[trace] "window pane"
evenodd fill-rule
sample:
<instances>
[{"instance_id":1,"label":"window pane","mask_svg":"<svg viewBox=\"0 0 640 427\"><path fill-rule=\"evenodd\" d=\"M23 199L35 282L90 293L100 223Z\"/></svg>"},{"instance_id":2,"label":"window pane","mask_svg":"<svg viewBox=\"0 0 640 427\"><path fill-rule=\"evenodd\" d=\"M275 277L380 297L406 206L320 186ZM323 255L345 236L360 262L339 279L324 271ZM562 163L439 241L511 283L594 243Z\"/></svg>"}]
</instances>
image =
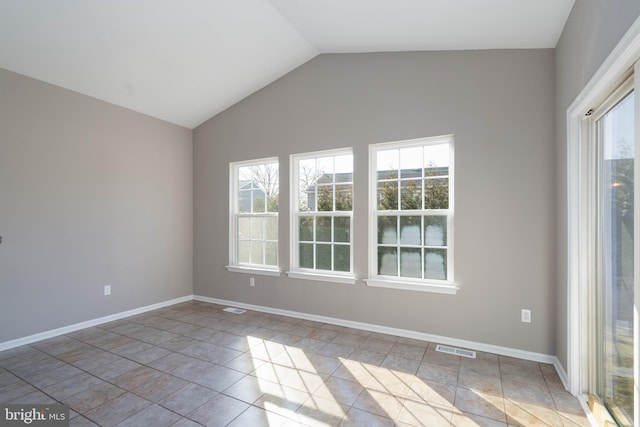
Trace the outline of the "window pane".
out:
<instances>
[{"instance_id":1,"label":"window pane","mask_svg":"<svg viewBox=\"0 0 640 427\"><path fill-rule=\"evenodd\" d=\"M414 177L422 177L423 157L423 147L411 147L409 148L400 149L400 156L401 178Z\"/></svg>"},{"instance_id":2,"label":"window pane","mask_svg":"<svg viewBox=\"0 0 640 427\"><path fill-rule=\"evenodd\" d=\"M344 184L342 185L336 185L335 190L335 211L352 211L352 184Z\"/></svg>"},{"instance_id":3,"label":"window pane","mask_svg":"<svg viewBox=\"0 0 640 427\"><path fill-rule=\"evenodd\" d=\"M267 211L270 212L278 212L279 210L279 196L277 195L269 195L267 198Z\"/></svg>"},{"instance_id":4,"label":"window pane","mask_svg":"<svg viewBox=\"0 0 640 427\"><path fill-rule=\"evenodd\" d=\"M331 270L331 244L316 244L316 269Z\"/></svg>"},{"instance_id":5,"label":"window pane","mask_svg":"<svg viewBox=\"0 0 640 427\"><path fill-rule=\"evenodd\" d=\"M251 211L251 205L252 193L250 190L248 191L243 190L238 192L238 212L242 213Z\"/></svg>"},{"instance_id":6,"label":"window pane","mask_svg":"<svg viewBox=\"0 0 640 427\"><path fill-rule=\"evenodd\" d=\"M598 374L599 395L620 426L634 426L634 421L634 374L634 350L637 346L634 335L634 275L634 263L638 256L634 251L634 220L638 215L634 210L634 163L635 159L634 144L636 138L634 134L635 104L635 93L631 92L598 121L599 168L597 202L601 215L596 243L601 259L601 274L598 280L597 307L597 325L599 330L598 343L600 368Z\"/></svg>"},{"instance_id":7,"label":"window pane","mask_svg":"<svg viewBox=\"0 0 640 427\"><path fill-rule=\"evenodd\" d=\"M278 244L275 242L265 242L265 264L268 265L277 266L278 252Z\"/></svg>"},{"instance_id":8,"label":"window pane","mask_svg":"<svg viewBox=\"0 0 640 427\"><path fill-rule=\"evenodd\" d=\"M378 219L378 243L387 244L397 244L397 216L379 216Z\"/></svg>"},{"instance_id":9,"label":"window pane","mask_svg":"<svg viewBox=\"0 0 640 427\"><path fill-rule=\"evenodd\" d=\"M316 217L316 241L327 242L331 242L331 227L332 217Z\"/></svg>"},{"instance_id":10,"label":"window pane","mask_svg":"<svg viewBox=\"0 0 640 427\"><path fill-rule=\"evenodd\" d=\"M387 181L378 183L377 197L378 203L378 210L398 210L398 181Z\"/></svg>"},{"instance_id":11,"label":"window pane","mask_svg":"<svg viewBox=\"0 0 640 427\"><path fill-rule=\"evenodd\" d=\"M265 194L260 190L255 190L253 193L253 212L256 213L261 213L265 212L266 208L265 199Z\"/></svg>"},{"instance_id":12,"label":"window pane","mask_svg":"<svg viewBox=\"0 0 640 427\"><path fill-rule=\"evenodd\" d=\"M421 226L421 216L410 216L404 217L404 216L400 218L400 244L405 245L422 245Z\"/></svg>"},{"instance_id":13,"label":"window pane","mask_svg":"<svg viewBox=\"0 0 640 427\"><path fill-rule=\"evenodd\" d=\"M241 263L249 263L250 261L250 242L248 241L239 241L238 244L238 262Z\"/></svg>"},{"instance_id":14,"label":"window pane","mask_svg":"<svg viewBox=\"0 0 640 427\"><path fill-rule=\"evenodd\" d=\"M427 170L433 168L439 168L448 167L449 163L450 148L448 144L439 144L437 145L430 145L424 147L424 165ZM428 175L425 173L426 177L431 175ZM441 175L446 175L444 174L438 174Z\"/></svg>"},{"instance_id":15,"label":"window pane","mask_svg":"<svg viewBox=\"0 0 640 427\"><path fill-rule=\"evenodd\" d=\"M443 179L425 179L425 209L449 209L449 181L448 177Z\"/></svg>"},{"instance_id":16,"label":"window pane","mask_svg":"<svg viewBox=\"0 0 640 427\"><path fill-rule=\"evenodd\" d=\"M335 178L336 183L349 183L353 182L353 176L352 172L342 172L338 173L337 171Z\"/></svg>"},{"instance_id":17,"label":"window pane","mask_svg":"<svg viewBox=\"0 0 640 427\"><path fill-rule=\"evenodd\" d=\"M251 238L254 240L258 239L262 240L264 237L264 218L258 217L254 217L251 221Z\"/></svg>"},{"instance_id":18,"label":"window pane","mask_svg":"<svg viewBox=\"0 0 640 427\"><path fill-rule=\"evenodd\" d=\"M400 277L422 278L421 264L421 250L416 248L400 248Z\"/></svg>"},{"instance_id":19,"label":"window pane","mask_svg":"<svg viewBox=\"0 0 640 427\"><path fill-rule=\"evenodd\" d=\"M447 270L446 262L447 258L447 249L425 249L425 258L424 262L425 268L425 278L429 279L446 280L447 278L446 274Z\"/></svg>"},{"instance_id":20,"label":"window pane","mask_svg":"<svg viewBox=\"0 0 640 427\"><path fill-rule=\"evenodd\" d=\"M251 244L251 263L254 264L263 264L264 260L263 259L263 242L261 241L252 241Z\"/></svg>"},{"instance_id":21,"label":"window pane","mask_svg":"<svg viewBox=\"0 0 640 427\"><path fill-rule=\"evenodd\" d=\"M299 237L300 241L313 241L313 222L314 222L312 217L303 217L299 219Z\"/></svg>"},{"instance_id":22,"label":"window pane","mask_svg":"<svg viewBox=\"0 0 640 427\"><path fill-rule=\"evenodd\" d=\"M335 257L335 271L350 272L350 245L334 245Z\"/></svg>"},{"instance_id":23,"label":"window pane","mask_svg":"<svg viewBox=\"0 0 640 427\"><path fill-rule=\"evenodd\" d=\"M347 154L345 155L335 156L335 164L336 182L352 182L351 174L353 170L353 154ZM340 177L340 179L337 178Z\"/></svg>"},{"instance_id":24,"label":"window pane","mask_svg":"<svg viewBox=\"0 0 640 427\"><path fill-rule=\"evenodd\" d=\"M299 191L299 210L302 211L315 210L315 186L319 176L315 164L315 159L307 159L305 160L300 160L298 164L298 169L299 181L298 185Z\"/></svg>"},{"instance_id":25,"label":"window pane","mask_svg":"<svg viewBox=\"0 0 640 427\"><path fill-rule=\"evenodd\" d=\"M378 179L385 179L384 175L387 175L391 171L395 172L397 178L397 172L400 168L399 159L399 150L395 149L390 150L378 151L376 161L377 163Z\"/></svg>"},{"instance_id":26,"label":"window pane","mask_svg":"<svg viewBox=\"0 0 640 427\"><path fill-rule=\"evenodd\" d=\"M378 247L378 275L397 276L398 274L398 269L397 252L396 248Z\"/></svg>"},{"instance_id":27,"label":"window pane","mask_svg":"<svg viewBox=\"0 0 640 427\"><path fill-rule=\"evenodd\" d=\"M401 182L401 210L422 210L422 191L421 180L409 180Z\"/></svg>"},{"instance_id":28,"label":"window pane","mask_svg":"<svg viewBox=\"0 0 640 427\"><path fill-rule=\"evenodd\" d=\"M446 233L447 229L447 216L424 216L425 228L425 246L447 246L447 237Z\"/></svg>"},{"instance_id":29,"label":"window pane","mask_svg":"<svg viewBox=\"0 0 640 427\"><path fill-rule=\"evenodd\" d=\"M313 244L307 244L301 243L299 246L300 250L299 257L300 268L307 268L311 269L314 268L313 261Z\"/></svg>"},{"instance_id":30,"label":"window pane","mask_svg":"<svg viewBox=\"0 0 640 427\"><path fill-rule=\"evenodd\" d=\"M318 158L317 161L317 167L320 175L332 175L334 171L334 157L332 156L330 157Z\"/></svg>"},{"instance_id":31,"label":"window pane","mask_svg":"<svg viewBox=\"0 0 640 427\"><path fill-rule=\"evenodd\" d=\"M334 211L333 200L333 185L318 185L317 211Z\"/></svg>"},{"instance_id":32,"label":"window pane","mask_svg":"<svg viewBox=\"0 0 640 427\"><path fill-rule=\"evenodd\" d=\"M245 240L250 239L251 218L244 217L240 217L239 219L238 217L238 237L239 239L243 239Z\"/></svg>"},{"instance_id":33,"label":"window pane","mask_svg":"<svg viewBox=\"0 0 640 427\"><path fill-rule=\"evenodd\" d=\"M278 236L278 217L270 217L265 218L265 240L277 240Z\"/></svg>"},{"instance_id":34,"label":"window pane","mask_svg":"<svg viewBox=\"0 0 640 427\"><path fill-rule=\"evenodd\" d=\"M334 217L334 241L337 242L346 242L346 243L350 242L350 217Z\"/></svg>"}]
</instances>

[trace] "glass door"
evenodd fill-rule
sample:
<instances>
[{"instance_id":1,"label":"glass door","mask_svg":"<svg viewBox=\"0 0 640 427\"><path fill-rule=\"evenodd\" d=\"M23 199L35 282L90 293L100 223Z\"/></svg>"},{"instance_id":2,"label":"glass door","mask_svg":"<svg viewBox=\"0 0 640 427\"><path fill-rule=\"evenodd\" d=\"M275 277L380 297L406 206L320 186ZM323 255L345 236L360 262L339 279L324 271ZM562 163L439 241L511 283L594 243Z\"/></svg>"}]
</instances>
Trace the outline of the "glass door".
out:
<instances>
[{"instance_id":1,"label":"glass door","mask_svg":"<svg viewBox=\"0 0 640 427\"><path fill-rule=\"evenodd\" d=\"M597 317L596 324L597 386L599 397L620 426L634 426L634 228L634 93L632 83L623 86L595 118L595 145L597 161L596 205L597 241L597 273L596 295Z\"/></svg>"}]
</instances>

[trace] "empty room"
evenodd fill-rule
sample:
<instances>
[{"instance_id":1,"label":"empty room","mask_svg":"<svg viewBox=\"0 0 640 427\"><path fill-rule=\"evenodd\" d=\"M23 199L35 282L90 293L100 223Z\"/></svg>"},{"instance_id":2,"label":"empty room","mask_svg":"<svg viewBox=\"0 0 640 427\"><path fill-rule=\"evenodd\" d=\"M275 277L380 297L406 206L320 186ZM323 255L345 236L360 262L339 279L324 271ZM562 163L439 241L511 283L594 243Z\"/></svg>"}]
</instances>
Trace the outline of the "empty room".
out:
<instances>
[{"instance_id":1,"label":"empty room","mask_svg":"<svg viewBox=\"0 0 640 427\"><path fill-rule=\"evenodd\" d=\"M640 338L635 295L640 295L640 199L634 173L640 165L640 102L633 96L640 85L640 2L634 0L195 0L0 0L0 425L63 426L525 426L640 426Z\"/></svg>"}]
</instances>

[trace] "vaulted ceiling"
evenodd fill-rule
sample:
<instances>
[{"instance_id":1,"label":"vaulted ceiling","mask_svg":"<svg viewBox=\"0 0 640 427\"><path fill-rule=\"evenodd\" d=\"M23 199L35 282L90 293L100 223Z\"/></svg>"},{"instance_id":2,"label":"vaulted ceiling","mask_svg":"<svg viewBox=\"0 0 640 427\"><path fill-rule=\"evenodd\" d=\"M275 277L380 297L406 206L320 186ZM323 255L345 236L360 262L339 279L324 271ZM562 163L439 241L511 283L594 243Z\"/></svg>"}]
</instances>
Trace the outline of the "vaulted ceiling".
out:
<instances>
[{"instance_id":1,"label":"vaulted ceiling","mask_svg":"<svg viewBox=\"0 0 640 427\"><path fill-rule=\"evenodd\" d=\"M193 128L321 53L400 51L554 48L575 0L23 0L0 0L0 67L186 127Z\"/></svg>"}]
</instances>

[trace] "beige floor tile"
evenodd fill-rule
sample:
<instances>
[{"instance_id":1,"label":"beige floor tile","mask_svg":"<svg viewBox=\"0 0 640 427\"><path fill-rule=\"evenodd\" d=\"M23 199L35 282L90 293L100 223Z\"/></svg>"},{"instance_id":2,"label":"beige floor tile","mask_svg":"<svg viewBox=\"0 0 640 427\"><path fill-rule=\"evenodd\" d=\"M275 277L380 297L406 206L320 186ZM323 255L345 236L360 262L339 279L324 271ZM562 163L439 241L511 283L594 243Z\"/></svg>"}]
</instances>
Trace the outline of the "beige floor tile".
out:
<instances>
[{"instance_id":1,"label":"beige floor tile","mask_svg":"<svg viewBox=\"0 0 640 427\"><path fill-rule=\"evenodd\" d=\"M488 418L482 417L474 414L464 413L454 413L453 416L451 425L454 427L507 427L506 423Z\"/></svg>"},{"instance_id":2,"label":"beige floor tile","mask_svg":"<svg viewBox=\"0 0 640 427\"><path fill-rule=\"evenodd\" d=\"M310 396L296 412L296 420L301 423L310 427L323 426L338 426L345 417L349 407L340 404L330 399L326 399L315 396Z\"/></svg>"},{"instance_id":3,"label":"beige floor tile","mask_svg":"<svg viewBox=\"0 0 640 427\"><path fill-rule=\"evenodd\" d=\"M209 426L224 426L231 422L243 412L251 406L246 403L222 394L218 394L193 411L187 416L191 419L201 424Z\"/></svg>"},{"instance_id":4,"label":"beige floor tile","mask_svg":"<svg viewBox=\"0 0 640 427\"><path fill-rule=\"evenodd\" d=\"M406 397L406 401L422 403L426 403L432 406L451 410L454 406L456 391L456 387L451 385L430 381L419 378L414 378L410 385L410 387Z\"/></svg>"},{"instance_id":5,"label":"beige floor tile","mask_svg":"<svg viewBox=\"0 0 640 427\"><path fill-rule=\"evenodd\" d=\"M254 427L280 427L286 423L288 419L275 413L253 406L247 409L230 423L227 427L245 427L249 426Z\"/></svg>"},{"instance_id":6,"label":"beige floor tile","mask_svg":"<svg viewBox=\"0 0 640 427\"><path fill-rule=\"evenodd\" d=\"M416 376L420 378L452 385L457 385L458 381L459 369L458 367L454 367L431 363L423 360L417 371Z\"/></svg>"},{"instance_id":7,"label":"beige floor tile","mask_svg":"<svg viewBox=\"0 0 640 427\"><path fill-rule=\"evenodd\" d=\"M529 403L515 402L509 399L505 399L505 406L507 417L507 421L510 426L527 427L543 426L556 427L562 427L563 423L559 415L551 408L536 405Z\"/></svg>"},{"instance_id":8,"label":"beige floor tile","mask_svg":"<svg viewBox=\"0 0 640 427\"><path fill-rule=\"evenodd\" d=\"M52 397L58 400L62 400L88 389L101 385L104 381L94 376L87 373L82 373L59 383L44 388L43 391Z\"/></svg>"},{"instance_id":9,"label":"beige floor tile","mask_svg":"<svg viewBox=\"0 0 640 427\"><path fill-rule=\"evenodd\" d=\"M161 375L151 380L132 390L133 393L152 402L157 402L161 400L191 383L179 378L165 374L161 374Z\"/></svg>"},{"instance_id":10,"label":"beige floor tile","mask_svg":"<svg viewBox=\"0 0 640 427\"><path fill-rule=\"evenodd\" d=\"M353 407L381 416L395 419L399 414L404 402L404 398L390 393L371 389L365 388L354 403Z\"/></svg>"},{"instance_id":11,"label":"beige floor tile","mask_svg":"<svg viewBox=\"0 0 640 427\"><path fill-rule=\"evenodd\" d=\"M171 426L182 418L181 416L171 411L157 405L153 405L148 407L117 424L118 427L138 427L142 426L165 427Z\"/></svg>"},{"instance_id":12,"label":"beige floor tile","mask_svg":"<svg viewBox=\"0 0 640 427\"><path fill-rule=\"evenodd\" d=\"M126 391L109 383L105 382L103 383L62 400L62 402L70 406L71 409L81 414L85 414L89 411L117 397L126 393Z\"/></svg>"},{"instance_id":13,"label":"beige floor tile","mask_svg":"<svg viewBox=\"0 0 640 427\"><path fill-rule=\"evenodd\" d=\"M462 369L458 378L458 386L475 391L483 393L503 397L502 382L499 377L482 375L474 372L462 372Z\"/></svg>"},{"instance_id":14,"label":"beige floor tile","mask_svg":"<svg viewBox=\"0 0 640 427\"><path fill-rule=\"evenodd\" d=\"M422 361L424 355L426 351L425 347L416 346L397 342L395 342L389 353L392 356L396 356L409 359L417 360L418 362Z\"/></svg>"},{"instance_id":15,"label":"beige floor tile","mask_svg":"<svg viewBox=\"0 0 640 427\"><path fill-rule=\"evenodd\" d=\"M460 365L460 374L468 373L485 376L486 377L495 377L499 379L501 374L500 370L500 366L497 359L493 360L485 359L479 359L461 358Z\"/></svg>"},{"instance_id":16,"label":"beige floor tile","mask_svg":"<svg viewBox=\"0 0 640 427\"><path fill-rule=\"evenodd\" d=\"M339 403L349 406L352 406L360 394L365 389L362 385L356 382L349 381L334 377L328 379L312 394L327 399L332 399Z\"/></svg>"},{"instance_id":17,"label":"beige floor tile","mask_svg":"<svg viewBox=\"0 0 640 427\"><path fill-rule=\"evenodd\" d=\"M377 415L351 407L345 417L339 426L342 427L394 427L394 421L389 418Z\"/></svg>"},{"instance_id":18,"label":"beige floor tile","mask_svg":"<svg viewBox=\"0 0 640 427\"><path fill-rule=\"evenodd\" d=\"M109 427L114 426L135 414L152 405L151 402L134 395L130 393L126 393L115 398L83 414L89 419L99 425L105 427Z\"/></svg>"},{"instance_id":19,"label":"beige floor tile","mask_svg":"<svg viewBox=\"0 0 640 427\"><path fill-rule=\"evenodd\" d=\"M200 302L187 302L21 347L0 352L0 401L28 404L55 402L54 397L70 405L73 417L70 426L122 425L141 425L191 427L199 425L266 426L415 426L505 427L507 422L512 426L589 426L578 400L565 391L553 365L478 352L475 360L436 352L434 343L271 314L248 311L241 315L223 312L225 306Z\"/></svg>"},{"instance_id":20,"label":"beige floor tile","mask_svg":"<svg viewBox=\"0 0 640 427\"><path fill-rule=\"evenodd\" d=\"M191 383L160 400L159 404L164 407L181 415L185 416L215 396L217 392L198 385Z\"/></svg>"},{"instance_id":21,"label":"beige floor tile","mask_svg":"<svg viewBox=\"0 0 640 427\"><path fill-rule=\"evenodd\" d=\"M438 407L434 407L424 402L406 401L397 419L399 422L404 424L419 427L450 427L453 413L450 409Z\"/></svg>"},{"instance_id":22,"label":"beige floor tile","mask_svg":"<svg viewBox=\"0 0 640 427\"><path fill-rule=\"evenodd\" d=\"M263 384L261 388L263 392L261 396L253 403L253 405L286 417L295 417L296 411L300 408L302 404L308 400L311 395L303 391L278 384Z\"/></svg>"},{"instance_id":23,"label":"beige floor tile","mask_svg":"<svg viewBox=\"0 0 640 427\"><path fill-rule=\"evenodd\" d=\"M501 397L490 395L458 387L456 391L455 403L454 405L457 410L461 412L466 412L504 422L506 422L505 408L504 399Z\"/></svg>"}]
</instances>

